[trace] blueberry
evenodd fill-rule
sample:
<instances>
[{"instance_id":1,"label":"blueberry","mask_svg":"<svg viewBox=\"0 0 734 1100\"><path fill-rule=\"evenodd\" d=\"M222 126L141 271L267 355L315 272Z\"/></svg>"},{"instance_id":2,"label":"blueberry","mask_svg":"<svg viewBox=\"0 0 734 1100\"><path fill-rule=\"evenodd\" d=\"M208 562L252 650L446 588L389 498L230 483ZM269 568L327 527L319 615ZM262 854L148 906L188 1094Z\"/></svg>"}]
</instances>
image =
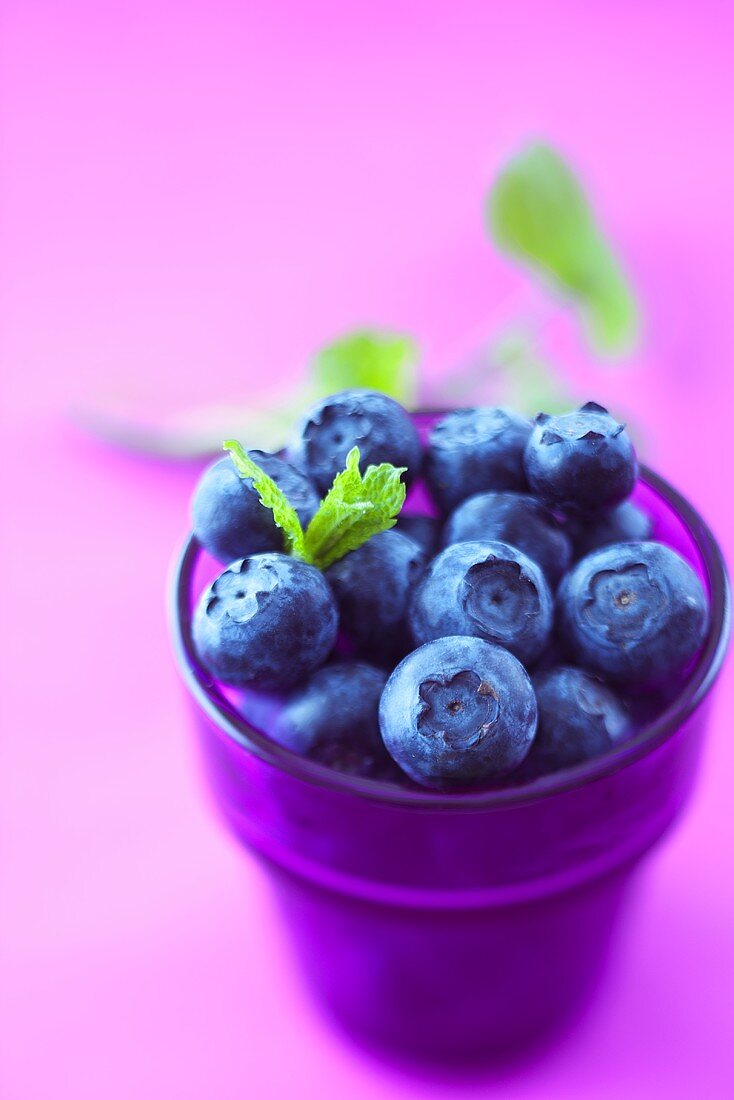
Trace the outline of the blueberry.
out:
<instances>
[{"instance_id":1,"label":"blueberry","mask_svg":"<svg viewBox=\"0 0 734 1100\"><path fill-rule=\"evenodd\" d=\"M652 541L616 544L596 550L578 562L558 588L557 605L560 631L570 651L579 663L619 682L654 687L679 674L699 650L707 631L708 619L707 601L700 581L688 563L669 547Z\"/></svg>"},{"instance_id":2,"label":"blueberry","mask_svg":"<svg viewBox=\"0 0 734 1100\"><path fill-rule=\"evenodd\" d=\"M579 522L573 525L573 539L576 556L582 557L594 550L615 543L633 541L648 541L652 535L653 525L651 518L637 506L630 501L625 501L614 509L586 522Z\"/></svg>"},{"instance_id":3,"label":"blueberry","mask_svg":"<svg viewBox=\"0 0 734 1100\"><path fill-rule=\"evenodd\" d=\"M523 462L524 451L532 430L532 424L515 412L500 407L480 407L455 410L436 423L431 430L425 464L425 476L433 498L444 512L449 512L469 496L481 492L495 490L525 490L527 485Z\"/></svg>"},{"instance_id":4,"label":"blueberry","mask_svg":"<svg viewBox=\"0 0 734 1100\"><path fill-rule=\"evenodd\" d=\"M632 727L627 710L615 693L598 678L578 668L565 666L551 669L534 676L533 681L538 707L538 729L531 749L521 768L523 778L535 777L569 767L605 753L620 744L632 734Z\"/></svg>"},{"instance_id":5,"label":"blueberry","mask_svg":"<svg viewBox=\"0 0 734 1100\"><path fill-rule=\"evenodd\" d=\"M499 778L522 762L529 749L536 731L537 707L531 682L523 667L508 651L477 637L442 637L425 644L408 655L391 674L380 700L379 717L383 740L391 756L412 779L425 786L442 787L477 784Z\"/></svg>"},{"instance_id":6,"label":"blueberry","mask_svg":"<svg viewBox=\"0 0 734 1100\"><path fill-rule=\"evenodd\" d=\"M265 689L291 687L324 662L335 642L338 626L338 614L333 596L321 573L313 567L283 554L268 553L245 558L230 565L204 592L195 611L192 627L195 647L201 663L213 676L226 683L237 685L256 684Z\"/></svg>"},{"instance_id":7,"label":"blueberry","mask_svg":"<svg viewBox=\"0 0 734 1100\"><path fill-rule=\"evenodd\" d=\"M623 425L614 420L602 406L589 402L576 411L557 416L539 414L525 451L525 470L532 491L550 506L582 515L593 514L618 504L632 492L637 476L637 463L633 446Z\"/></svg>"},{"instance_id":8,"label":"blueberry","mask_svg":"<svg viewBox=\"0 0 734 1100\"><path fill-rule=\"evenodd\" d=\"M386 673L364 663L344 661L322 667L312 674L303 686L292 691L263 731L274 741L293 752L344 773L384 779L391 774L393 763L382 742L378 720L378 706L386 680Z\"/></svg>"},{"instance_id":9,"label":"blueberry","mask_svg":"<svg viewBox=\"0 0 734 1100\"><path fill-rule=\"evenodd\" d=\"M500 541L454 543L439 554L429 566L415 591L409 613L410 626L417 645L447 635L477 636L504 646L525 664L532 664L541 654L549 639L553 618L553 599L541 569L521 551Z\"/></svg>"},{"instance_id":10,"label":"blueberry","mask_svg":"<svg viewBox=\"0 0 734 1100\"><path fill-rule=\"evenodd\" d=\"M351 389L331 396L318 403L302 419L287 450L288 459L307 474L323 494L329 490L336 474L344 469L346 457L352 447L358 446L360 451L360 468L363 472L368 465L386 462L408 468L403 480L408 484L419 472L422 455L421 443L416 429L407 412L393 399L383 394L364 389Z\"/></svg>"},{"instance_id":11,"label":"blueberry","mask_svg":"<svg viewBox=\"0 0 734 1100\"><path fill-rule=\"evenodd\" d=\"M396 525L396 529L410 537L421 546L428 558L433 557L439 548L442 524L438 518L420 514L412 514L400 513Z\"/></svg>"},{"instance_id":12,"label":"blueberry","mask_svg":"<svg viewBox=\"0 0 734 1100\"><path fill-rule=\"evenodd\" d=\"M252 554L283 549L283 534L273 520L271 511L262 505L250 478L241 478L228 456L212 464L201 476L193 500L194 533L206 550L221 562L226 563ZM248 454L276 483L284 492L305 526L315 513L319 504L318 493L306 477L282 459L258 450L250 450Z\"/></svg>"},{"instance_id":13,"label":"blueberry","mask_svg":"<svg viewBox=\"0 0 734 1100\"><path fill-rule=\"evenodd\" d=\"M541 567L550 585L554 588L570 565L572 556L570 539L551 512L539 501L530 495L511 492L479 493L462 502L449 518L444 528L443 539L444 546L463 541L500 540L521 550Z\"/></svg>"},{"instance_id":14,"label":"blueberry","mask_svg":"<svg viewBox=\"0 0 734 1100\"><path fill-rule=\"evenodd\" d=\"M406 622L406 614L413 590L425 568L425 553L414 540L393 529L376 535L329 567L325 575L334 593L339 610L341 625L353 642L359 654L380 664L394 665L413 646Z\"/></svg>"}]
</instances>

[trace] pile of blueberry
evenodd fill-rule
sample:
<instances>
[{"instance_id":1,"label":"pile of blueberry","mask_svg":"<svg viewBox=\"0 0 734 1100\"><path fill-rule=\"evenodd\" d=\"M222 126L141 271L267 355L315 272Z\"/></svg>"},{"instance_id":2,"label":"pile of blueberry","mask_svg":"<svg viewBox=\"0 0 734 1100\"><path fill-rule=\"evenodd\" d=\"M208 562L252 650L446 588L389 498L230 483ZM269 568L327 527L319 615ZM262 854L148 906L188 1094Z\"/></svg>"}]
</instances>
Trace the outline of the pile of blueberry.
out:
<instances>
[{"instance_id":1,"label":"pile of blueberry","mask_svg":"<svg viewBox=\"0 0 734 1100\"><path fill-rule=\"evenodd\" d=\"M383 462L404 469L405 484L430 495L434 515L408 514L322 570L286 552L283 533L252 483L225 457L206 470L193 497L194 533L205 550L227 566L202 595L193 619L193 640L201 664L216 680L245 690L241 703L244 716L281 746L340 771L376 779L445 789L518 784L609 751L636 732L629 701L676 682L700 651L708 626L707 599L696 573L674 550L654 540L650 518L629 500L638 472L634 448L624 427L595 402L559 416L538 415L534 423L509 410L491 407L458 409L435 422L424 447L411 417L393 400L376 392L350 390L321 401L299 423L284 456L247 452L287 497L305 527L354 446L359 447L360 469Z\"/></svg>"}]
</instances>

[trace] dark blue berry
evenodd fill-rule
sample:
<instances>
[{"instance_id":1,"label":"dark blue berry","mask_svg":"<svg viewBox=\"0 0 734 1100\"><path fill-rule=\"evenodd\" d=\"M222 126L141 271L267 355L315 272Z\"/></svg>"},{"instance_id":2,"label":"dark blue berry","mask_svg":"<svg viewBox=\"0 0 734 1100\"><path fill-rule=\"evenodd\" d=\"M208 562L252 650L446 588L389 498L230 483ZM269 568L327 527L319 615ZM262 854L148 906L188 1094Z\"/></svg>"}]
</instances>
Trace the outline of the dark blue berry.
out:
<instances>
[{"instance_id":1,"label":"dark blue berry","mask_svg":"<svg viewBox=\"0 0 734 1100\"><path fill-rule=\"evenodd\" d=\"M575 765L609 751L631 736L632 730L629 714L618 696L598 678L578 668L562 666L539 673L533 679L538 708L538 729L531 749L521 768L523 778L535 777Z\"/></svg>"},{"instance_id":2,"label":"dark blue berry","mask_svg":"<svg viewBox=\"0 0 734 1100\"><path fill-rule=\"evenodd\" d=\"M442 522L435 517L419 514L400 513L396 525L397 530L410 537L421 546L428 558L433 557L439 548L442 526Z\"/></svg>"},{"instance_id":3,"label":"dark blue berry","mask_svg":"<svg viewBox=\"0 0 734 1100\"><path fill-rule=\"evenodd\" d=\"M302 419L287 450L288 459L308 475L323 494L329 490L336 474L344 469L347 453L355 446L359 447L361 472L370 464L388 463L408 468L403 480L408 484L420 471L422 450L418 433L408 413L395 401L386 395L368 390L354 389L338 393L318 403Z\"/></svg>"},{"instance_id":4,"label":"dark blue berry","mask_svg":"<svg viewBox=\"0 0 734 1100\"><path fill-rule=\"evenodd\" d=\"M631 493L637 478L637 463L633 446L623 425L614 420L602 406L589 402L576 411L557 416L539 414L525 451L525 469L531 490L548 505L581 515L594 514L618 504Z\"/></svg>"},{"instance_id":5,"label":"dark blue berry","mask_svg":"<svg viewBox=\"0 0 734 1100\"><path fill-rule=\"evenodd\" d=\"M406 622L407 609L415 586L425 569L425 553L413 539L393 529L376 535L329 567L325 575L334 593L339 610L341 626L354 644L357 653L379 664L392 666L413 646Z\"/></svg>"},{"instance_id":6,"label":"dark blue berry","mask_svg":"<svg viewBox=\"0 0 734 1100\"><path fill-rule=\"evenodd\" d=\"M571 525L574 546L576 557L582 557L596 549L616 543L632 541L648 541L653 533L652 519L636 505L630 501L625 501L611 510L585 522L579 521Z\"/></svg>"},{"instance_id":7,"label":"dark blue berry","mask_svg":"<svg viewBox=\"0 0 734 1100\"><path fill-rule=\"evenodd\" d=\"M390 755L413 780L431 788L474 785L496 780L520 764L529 749L536 731L537 711L533 688L523 666L506 650L475 637L443 637L425 644L408 655L392 673L383 692L379 712L382 736Z\"/></svg>"},{"instance_id":8,"label":"dark blue berry","mask_svg":"<svg viewBox=\"0 0 734 1100\"><path fill-rule=\"evenodd\" d=\"M283 549L283 533L275 524L271 511L262 505L250 478L241 478L228 456L212 464L201 476L193 497L193 515L194 533L206 550L224 564L256 553ZM305 527L319 506L319 497L314 487L304 475L282 459L258 450L249 450L248 456L269 475L287 496Z\"/></svg>"},{"instance_id":9,"label":"dark blue berry","mask_svg":"<svg viewBox=\"0 0 734 1100\"><path fill-rule=\"evenodd\" d=\"M554 588L570 565L572 556L570 539L551 512L539 501L530 495L511 492L478 493L461 503L447 520L443 534L444 546L463 541L499 540L518 548L541 567L550 585Z\"/></svg>"},{"instance_id":10,"label":"dark blue berry","mask_svg":"<svg viewBox=\"0 0 734 1100\"><path fill-rule=\"evenodd\" d=\"M553 620L553 598L541 569L520 550L498 541L456 543L441 552L429 566L415 591L409 614L410 625L416 645L447 635L470 635L480 637L505 647L525 664L531 664L539 658L549 639Z\"/></svg>"},{"instance_id":11,"label":"dark blue berry","mask_svg":"<svg viewBox=\"0 0 734 1100\"><path fill-rule=\"evenodd\" d=\"M632 542L612 545L595 551L581 560L564 579L558 590L557 605L560 633L577 662L618 682L650 687L660 686L683 670L701 647L708 625L707 600L700 581L688 563L669 547L653 542Z\"/></svg>"},{"instance_id":12,"label":"dark blue berry","mask_svg":"<svg viewBox=\"0 0 734 1100\"><path fill-rule=\"evenodd\" d=\"M195 611L192 627L195 647L202 665L216 678L228 684L241 685L254 684L265 689L280 689L294 685L325 661L335 642L338 628L338 615L333 595L321 573L311 566L282 554L268 553L249 557L231 564L204 592Z\"/></svg>"},{"instance_id":13,"label":"dark blue berry","mask_svg":"<svg viewBox=\"0 0 734 1100\"><path fill-rule=\"evenodd\" d=\"M302 686L293 690L278 708L271 708L267 725L261 729L274 741L293 752L344 773L375 778L388 778L392 773L394 765L382 742L378 720L378 706L386 680L386 673L364 663L345 661L325 666L314 672ZM258 710L247 703L242 710L251 720Z\"/></svg>"},{"instance_id":14,"label":"dark blue berry","mask_svg":"<svg viewBox=\"0 0 734 1100\"><path fill-rule=\"evenodd\" d=\"M425 463L425 477L433 498L444 512L451 511L466 498L480 492L498 490L525 490L527 485L523 462L524 451L532 430L532 425L527 419L512 411L496 406L455 410L437 422L431 429Z\"/></svg>"}]
</instances>

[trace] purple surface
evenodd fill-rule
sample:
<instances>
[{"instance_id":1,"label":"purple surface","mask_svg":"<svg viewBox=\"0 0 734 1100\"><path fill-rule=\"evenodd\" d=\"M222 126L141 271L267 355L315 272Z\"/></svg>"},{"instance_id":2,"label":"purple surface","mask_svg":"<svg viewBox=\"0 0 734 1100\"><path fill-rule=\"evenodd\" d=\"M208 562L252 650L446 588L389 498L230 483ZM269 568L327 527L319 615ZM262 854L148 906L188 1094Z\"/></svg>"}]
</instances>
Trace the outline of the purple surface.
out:
<instances>
[{"instance_id":1,"label":"purple surface","mask_svg":"<svg viewBox=\"0 0 734 1100\"><path fill-rule=\"evenodd\" d=\"M239 397L271 378L289 379L323 338L365 319L416 330L425 342L427 370L438 375L522 282L485 244L480 215L482 192L500 158L526 134L547 134L575 158L624 249L648 306L646 353L623 369L592 373L564 320L549 333L549 344L583 392L632 417L646 458L695 501L732 557L734 531L728 458L734 331L731 324L734 161L730 140L732 15L724 3L680 4L378 4L172 5L23 4L10 1L0 39L2 275L3 623L1 638L3 887L0 896L0 1093L4 1099L156 1097L429 1096L729 1097L734 1087L731 1057L734 885L726 860L734 839L731 669L722 678L700 786L684 824L656 860L603 996L562 1047L512 1077L460 1086L410 1079L343 1044L308 1005L277 936L256 869L215 829L201 804L162 612L162 580L174 544L182 535L194 470L122 458L81 439L63 417L69 405L101 396L166 410L204 399Z\"/></svg>"}]
</instances>

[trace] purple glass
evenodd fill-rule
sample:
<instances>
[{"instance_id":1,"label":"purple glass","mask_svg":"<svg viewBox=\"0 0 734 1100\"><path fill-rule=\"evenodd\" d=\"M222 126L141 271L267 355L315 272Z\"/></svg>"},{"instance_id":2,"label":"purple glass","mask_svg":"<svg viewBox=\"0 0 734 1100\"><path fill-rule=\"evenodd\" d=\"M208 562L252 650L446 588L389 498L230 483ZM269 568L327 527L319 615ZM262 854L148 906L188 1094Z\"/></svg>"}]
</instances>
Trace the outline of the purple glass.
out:
<instances>
[{"instance_id":1,"label":"purple glass","mask_svg":"<svg viewBox=\"0 0 734 1100\"><path fill-rule=\"evenodd\" d=\"M214 570L192 538L185 546L173 578L172 628L178 661L190 699L206 775L218 809L234 835L263 860L310 987L337 1020L355 1037L370 1046L422 1061L481 1061L552 1036L573 1019L597 984L615 927L628 899L638 861L662 837L681 810L693 788L714 685L729 638L729 600L725 568L715 540L695 510L661 478L644 468L634 499L655 518L655 537L679 551L699 573L711 599L711 629L697 662L675 696L633 740L605 756L525 786L473 793L435 793L342 775L291 754L245 723L228 694L198 666L189 635L192 605Z\"/></svg>"}]
</instances>

